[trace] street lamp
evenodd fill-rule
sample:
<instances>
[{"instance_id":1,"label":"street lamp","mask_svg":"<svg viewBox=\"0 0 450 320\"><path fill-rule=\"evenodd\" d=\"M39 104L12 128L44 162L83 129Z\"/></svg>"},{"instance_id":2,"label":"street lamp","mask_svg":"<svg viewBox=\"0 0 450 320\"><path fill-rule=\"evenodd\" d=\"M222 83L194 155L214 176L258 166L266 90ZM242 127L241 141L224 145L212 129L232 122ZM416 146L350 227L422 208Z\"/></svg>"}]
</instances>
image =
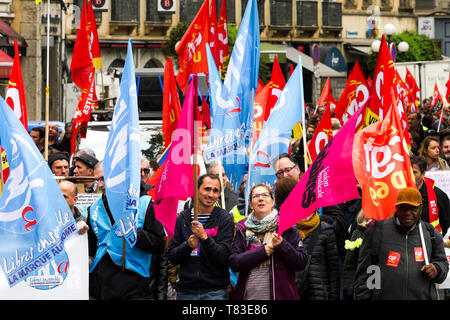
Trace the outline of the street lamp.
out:
<instances>
[{"instance_id":1,"label":"street lamp","mask_svg":"<svg viewBox=\"0 0 450 320\"><path fill-rule=\"evenodd\" d=\"M384 32L387 37L387 43L392 55L392 51L393 42L391 45L390 40L391 36L395 33L395 27L394 25L389 23L384 26ZM401 42L400 42L398 46L398 50L401 52L406 52L409 50L409 46L407 42L403 41ZM371 45L372 51L378 53L380 48L381 42L380 40L374 40ZM393 57L393 58L395 62L395 58Z\"/></svg>"}]
</instances>

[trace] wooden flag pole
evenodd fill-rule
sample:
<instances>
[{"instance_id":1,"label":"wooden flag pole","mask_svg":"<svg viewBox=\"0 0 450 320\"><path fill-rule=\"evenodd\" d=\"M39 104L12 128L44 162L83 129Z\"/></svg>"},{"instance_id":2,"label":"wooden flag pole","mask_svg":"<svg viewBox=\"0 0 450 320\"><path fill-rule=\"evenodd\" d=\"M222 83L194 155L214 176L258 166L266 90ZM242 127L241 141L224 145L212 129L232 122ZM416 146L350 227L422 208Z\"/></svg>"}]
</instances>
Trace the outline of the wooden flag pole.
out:
<instances>
[{"instance_id":1,"label":"wooden flag pole","mask_svg":"<svg viewBox=\"0 0 450 320\"><path fill-rule=\"evenodd\" d=\"M44 157L47 162L48 159L48 139L49 127L48 129L49 121L49 45L50 39L49 35L50 29L50 0L48 0L47 21L47 43L46 64L46 86L45 115L45 140L44 153Z\"/></svg>"}]
</instances>

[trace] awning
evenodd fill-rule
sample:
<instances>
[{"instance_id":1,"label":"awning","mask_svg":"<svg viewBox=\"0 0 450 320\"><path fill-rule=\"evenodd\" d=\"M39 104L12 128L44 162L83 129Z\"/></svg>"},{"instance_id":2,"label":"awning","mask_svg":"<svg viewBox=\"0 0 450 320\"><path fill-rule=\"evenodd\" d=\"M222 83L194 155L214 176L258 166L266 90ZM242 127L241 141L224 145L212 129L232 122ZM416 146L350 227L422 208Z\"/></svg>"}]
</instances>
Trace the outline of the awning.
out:
<instances>
[{"instance_id":1,"label":"awning","mask_svg":"<svg viewBox=\"0 0 450 320\"><path fill-rule=\"evenodd\" d=\"M4 51L0 50L0 79L9 79L13 64L14 59L12 58L7 54Z\"/></svg>"},{"instance_id":2,"label":"awning","mask_svg":"<svg viewBox=\"0 0 450 320\"><path fill-rule=\"evenodd\" d=\"M371 51L371 47L370 46L356 45L349 44L345 44L344 47L347 50L351 53L357 54L359 55L366 56L370 55Z\"/></svg>"},{"instance_id":3,"label":"awning","mask_svg":"<svg viewBox=\"0 0 450 320\"><path fill-rule=\"evenodd\" d=\"M286 50L276 45L269 43L265 42L261 42L263 43L260 43L260 62L263 63L273 63L274 61L275 56L277 56L278 62L281 63L286 63Z\"/></svg>"},{"instance_id":4,"label":"awning","mask_svg":"<svg viewBox=\"0 0 450 320\"><path fill-rule=\"evenodd\" d=\"M14 46L14 40L17 40L19 48L23 46L27 48L27 44L24 38L13 29L12 29L10 25L5 22L4 20L0 19L0 33L3 37L0 38L0 45L13 46Z\"/></svg>"},{"instance_id":5,"label":"awning","mask_svg":"<svg viewBox=\"0 0 450 320\"><path fill-rule=\"evenodd\" d=\"M302 59L302 63L304 68L314 73L314 66L312 57L298 50L293 47L285 45L280 45L280 47L286 50L286 58L291 61L297 64L298 62L298 56L300 55ZM346 75L340 73L331 68L324 64L319 62L318 67L319 65L319 71L320 77L346 77Z\"/></svg>"}]
</instances>

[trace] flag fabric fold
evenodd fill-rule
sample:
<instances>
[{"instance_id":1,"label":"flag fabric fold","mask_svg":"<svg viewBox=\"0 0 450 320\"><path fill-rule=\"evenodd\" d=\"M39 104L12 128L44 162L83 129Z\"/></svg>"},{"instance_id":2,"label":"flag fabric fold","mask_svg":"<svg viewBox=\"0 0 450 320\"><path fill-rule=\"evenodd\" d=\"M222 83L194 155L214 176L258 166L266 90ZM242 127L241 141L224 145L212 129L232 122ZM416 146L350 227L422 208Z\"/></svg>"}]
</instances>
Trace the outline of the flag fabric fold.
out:
<instances>
[{"instance_id":1,"label":"flag fabric fold","mask_svg":"<svg viewBox=\"0 0 450 320\"><path fill-rule=\"evenodd\" d=\"M407 187L416 187L411 167L410 159L406 142L397 108L393 105L384 119L367 127L360 131L355 135L353 147L353 166L356 177L362 189L362 207L365 217L380 220L386 219L394 213L395 209L395 201L400 189Z\"/></svg>"},{"instance_id":2,"label":"flag fabric fold","mask_svg":"<svg viewBox=\"0 0 450 320\"><path fill-rule=\"evenodd\" d=\"M178 54L178 60L180 68L176 77L177 82L182 91L186 93L188 82L191 74L204 73L208 73L208 63L206 57L206 49L205 45L209 42L209 33L210 29L209 18L209 1L205 0L203 4L186 32L175 48L175 50Z\"/></svg>"},{"instance_id":3,"label":"flag fabric fold","mask_svg":"<svg viewBox=\"0 0 450 320\"><path fill-rule=\"evenodd\" d=\"M161 170L160 177L155 187L155 218L162 223L170 238L173 236L177 214L178 200L193 197L195 192L193 169L192 162L194 142L194 111L197 95L196 78L195 75L189 84L186 96L182 107L180 116L171 144L168 155Z\"/></svg>"},{"instance_id":4,"label":"flag fabric fold","mask_svg":"<svg viewBox=\"0 0 450 320\"><path fill-rule=\"evenodd\" d=\"M357 187L355 175L353 171L352 158L352 148L358 117L366 106L362 106L354 114L340 129L331 141L323 148L309 168L294 188L281 206L279 216L279 226L278 233L281 233L294 225L299 221L306 218L318 208L334 205L360 197Z\"/></svg>"},{"instance_id":5,"label":"flag fabric fold","mask_svg":"<svg viewBox=\"0 0 450 320\"><path fill-rule=\"evenodd\" d=\"M139 199L141 178L140 177L140 156L141 158L139 119L135 75L135 70L132 51L132 40L129 39L124 69L121 80L120 87L120 93L116 103L106 146L103 167L105 183L105 188L108 204L115 222L114 227L115 232L121 233L131 247L135 245L137 238L137 228L136 223L139 210Z\"/></svg>"},{"instance_id":6,"label":"flag fabric fold","mask_svg":"<svg viewBox=\"0 0 450 320\"><path fill-rule=\"evenodd\" d=\"M165 147L166 147L170 144L172 132L176 129L177 124L179 116L181 111L179 98L173 68L171 57L167 57L166 60L164 73L163 98L163 114L162 118L163 122L162 129L163 130Z\"/></svg>"},{"instance_id":7,"label":"flag fabric fold","mask_svg":"<svg viewBox=\"0 0 450 320\"><path fill-rule=\"evenodd\" d=\"M66 278L71 267L70 261L65 248L65 242L78 230L72 213L47 163L24 127L11 109L1 97L0 99L0 140L5 150L9 163L10 175L4 186L0 201L0 240L2 244L0 251L1 266L10 287L15 286L23 281L38 290L48 290L60 286ZM20 263L16 263L16 257L22 257Z\"/></svg>"},{"instance_id":8,"label":"flag fabric fold","mask_svg":"<svg viewBox=\"0 0 450 320\"><path fill-rule=\"evenodd\" d=\"M17 40L14 40L14 48L15 52L13 66L12 68L5 100L7 103L18 117L26 130L28 131L27 106L26 105L25 92L22 74L20 60L19 51L18 47Z\"/></svg>"}]
</instances>

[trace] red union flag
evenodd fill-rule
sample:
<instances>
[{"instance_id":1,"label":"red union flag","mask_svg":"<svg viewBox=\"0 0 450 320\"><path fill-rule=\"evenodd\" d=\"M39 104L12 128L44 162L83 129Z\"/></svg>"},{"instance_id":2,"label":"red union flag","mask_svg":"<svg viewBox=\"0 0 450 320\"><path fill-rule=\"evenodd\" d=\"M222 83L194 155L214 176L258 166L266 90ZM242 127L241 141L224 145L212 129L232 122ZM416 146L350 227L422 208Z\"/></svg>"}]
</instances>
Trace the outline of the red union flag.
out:
<instances>
[{"instance_id":1,"label":"red union flag","mask_svg":"<svg viewBox=\"0 0 450 320\"><path fill-rule=\"evenodd\" d=\"M324 147L333 137L330 104L327 102L325 111L311 139L308 146L308 164L312 163L320 152Z\"/></svg>"},{"instance_id":2,"label":"red union flag","mask_svg":"<svg viewBox=\"0 0 450 320\"><path fill-rule=\"evenodd\" d=\"M416 187L412 170L406 142L398 113L396 107L392 106L383 120L375 123L363 129L355 135L353 146L353 166L356 177L362 189L362 209L366 217L381 220L385 219L392 215L395 211L395 203L399 190L408 187Z\"/></svg>"},{"instance_id":3,"label":"red union flag","mask_svg":"<svg viewBox=\"0 0 450 320\"><path fill-rule=\"evenodd\" d=\"M12 69L9 81L9 83L5 99L7 103L18 117L25 128L28 132L27 108L26 106L25 93L22 75L19 54L18 45L16 40L14 40L15 55Z\"/></svg>"},{"instance_id":4,"label":"red union flag","mask_svg":"<svg viewBox=\"0 0 450 320\"><path fill-rule=\"evenodd\" d=\"M220 13L219 20L217 24L217 40L215 45L217 46L217 50L219 57L218 69L220 74L223 67L224 59L229 56L228 40L227 23L227 17L226 0L222 0L221 10Z\"/></svg>"},{"instance_id":5,"label":"red union flag","mask_svg":"<svg viewBox=\"0 0 450 320\"><path fill-rule=\"evenodd\" d=\"M165 148L170 144L171 140L172 133L176 128L181 109L176 84L171 57L167 57L166 60L164 75L164 82L163 89L164 87L163 98L163 131L165 143Z\"/></svg>"},{"instance_id":6,"label":"red union flag","mask_svg":"<svg viewBox=\"0 0 450 320\"><path fill-rule=\"evenodd\" d=\"M335 113L335 117L340 120L342 125L362 106L368 101L369 97L369 86L363 73L361 70L358 62L356 62L355 65L348 78L345 88L336 104Z\"/></svg>"},{"instance_id":7,"label":"red union flag","mask_svg":"<svg viewBox=\"0 0 450 320\"><path fill-rule=\"evenodd\" d=\"M174 50L178 53L178 60L180 68L176 78L178 84L184 93L186 93L189 78L191 74L200 73L208 73L208 65L206 55L206 45L209 41L209 27L210 29L209 20L209 1L205 0L205 1L188 29Z\"/></svg>"}]
</instances>

